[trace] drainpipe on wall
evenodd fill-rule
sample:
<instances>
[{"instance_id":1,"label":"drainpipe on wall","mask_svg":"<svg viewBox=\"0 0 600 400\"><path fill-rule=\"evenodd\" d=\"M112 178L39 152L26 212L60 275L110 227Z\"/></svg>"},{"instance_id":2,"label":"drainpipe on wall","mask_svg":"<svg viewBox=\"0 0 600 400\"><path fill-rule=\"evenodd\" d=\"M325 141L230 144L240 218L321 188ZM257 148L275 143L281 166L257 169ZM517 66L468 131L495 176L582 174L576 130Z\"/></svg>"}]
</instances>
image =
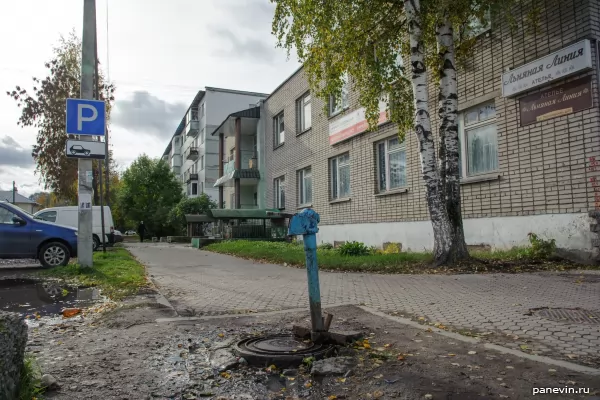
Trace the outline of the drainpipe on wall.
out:
<instances>
[{"instance_id":1,"label":"drainpipe on wall","mask_svg":"<svg viewBox=\"0 0 600 400\"><path fill-rule=\"evenodd\" d=\"M235 121L235 150L234 169L237 171L241 170L241 118L237 117ZM241 206L241 188L240 179L236 178L234 181L235 189L235 208L240 210Z\"/></svg>"},{"instance_id":2,"label":"drainpipe on wall","mask_svg":"<svg viewBox=\"0 0 600 400\"><path fill-rule=\"evenodd\" d=\"M219 137L219 142L218 165L218 173L220 179L224 174L224 134L220 132ZM218 208L224 208L223 203L223 189L224 191L222 184L218 188Z\"/></svg>"}]
</instances>

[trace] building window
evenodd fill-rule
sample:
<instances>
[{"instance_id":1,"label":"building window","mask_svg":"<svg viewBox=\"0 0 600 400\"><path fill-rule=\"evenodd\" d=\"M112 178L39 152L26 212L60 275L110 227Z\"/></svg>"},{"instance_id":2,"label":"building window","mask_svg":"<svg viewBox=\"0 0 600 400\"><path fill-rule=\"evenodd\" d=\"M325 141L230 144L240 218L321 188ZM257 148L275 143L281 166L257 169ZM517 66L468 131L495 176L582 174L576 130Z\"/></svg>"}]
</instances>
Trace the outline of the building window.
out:
<instances>
[{"instance_id":1,"label":"building window","mask_svg":"<svg viewBox=\"0 0 600 400\"><path fill-rule=\"evenodd\" d=\"M379 192L389 191L407 186L406 173L406 149L404 143L400 143L397 137L382 141L376 144L377 158L378 182L378 186Z\"/></svg>"},{"instance_id":2,"label":"building window","mask_svg":"<svg viewBox=\"0 0 600 400\"><path fill-rule=\"evenodd\" d=\"M349 154L347 153L330 159L331 192L331 198L332 200L350 197L350 165Z\"/></svg>"},{"instance_id":3,"label":"building window","mask_svg":"<svg viewBox=\"0 0 600 400\"><path fill-rule=\"evenodd\" d=\"M200 161L200 170L203 170L204 168L204 156L201 156Z\"/></svg>"},{"instance_id":4,"label":"building window","mask_svg":"<svg viewBox=\"0 0 600 400\"><path fill-rule=\"evenodd\" d=\"M284 176L274 179L274 207L278 209L285 209L285 180Z\"/></svg>"},{"instance_id":5,"label":"building window","mask_svg":"<svg viewBox=\"0 0 600 400\"><path fill-rule=\"evenodd\" d=\"M309 167L298 171L298 190L299 196L298 195L299 205L309 205L312 201L312 177L311 168Z\"/></svg>"},{"instance_id":6,"label":"building window","mask_svg":"<svg viewBox=\"0 0 600 400\"><path fill-rule=\"evenodd\" d=\"M200 193L202 193L203 195L204 191L204 182L200 182Z\"/></svg>"},{"instance_id":7,"label":"building window","mask_svg":"<svg viewBox=\"0 0 600 400\"><path fill-rule=\"evenodd\" d=\"M231 192L230 195L230 209L234 209L236 208L235 201L235 192Z\"/></svg>"},{"instance_id":8,"label":"building window","mask_svg":"<svg viewBox=\"0 0 600 400\"><path fill-rule=\"evenodd\" d=\"M254 202L254 206L258 206L258 196L256 192L253 195Z\"/></svg>"},{"instance_id":9,"label":"building window","mask_svg":"<svg viewBox=\"0 0 600 400\"><path fill-rule=\"evenodd\" d=\"M306 93L306 94L297 100L296 101L296 120L297 126L296 128L297 134L301 133L311 128L312 122L312 114L311 97L310 93Z\"/></svg>"},{"instance_id":10,"label":"building window","mask_svg":"<svg viewBox=\"0 0 600 400\"><path fill-rule=\"evenodd\" d=\"M275 141L274 145L276 146L280 145L284 143L285 136L284 117L284 113L282 112L275 117L274 118L274 129L273 127L274 135L274 141Z\"/></svg>"},{"instance_id":11,"label":"building window","mask_svg":"<svg viewBox=\"0 0 600 400\"><path fill-rule=\"evenodd\" d=\"M200 106L200 118L203 118L205 114L205 103L202 103Z\"/></svg>"},{"instance_id":12,"label":"building window","mask_svg":"<svg viewBox=\"0 0 600 400\"><path fill-rule=\"evenodd\" d=\"M498 170L498 155L497 132L495 104L493 102L480 105L462 112L459 117L459 150L461 154L459 167L461 176L465 176L464 171L467 171L466 176L470 176L488 173ZM466 160L462 154L467 154Z\"/></svg>"},{"instance_id":13,"label":"building window","mask_svg":"<svg viewBox=\"0 0 600 400\"><path fill-rule=\"evenodd\" d=\"M200 133L200 144L203 144L205 140L205 128L203 128Z\"/></svg>"},{"instance_id":14,"label":"building window","mask_svg":"<svg viewBox=\"0 0 600 400\"><path fill-rule=\"evenodd\" d=\"M347 73L343 75L342 80L343 78L343 83L340 95L338 96L331 95L329 101L329 112L330 116L336 115L345 109L349 107L348 96L348 91L349 85Z\"/></svg>"},{"instance_id":15,"label":"building window","mask_svg":"<svg viewBox=\"0 0 600 400\"><path fill-rule=\"evenodd\" d=\"M198 194L198 190L197 183L192 183L191 193L192 195L196 195Z\"/></svg>"}]
</instances>

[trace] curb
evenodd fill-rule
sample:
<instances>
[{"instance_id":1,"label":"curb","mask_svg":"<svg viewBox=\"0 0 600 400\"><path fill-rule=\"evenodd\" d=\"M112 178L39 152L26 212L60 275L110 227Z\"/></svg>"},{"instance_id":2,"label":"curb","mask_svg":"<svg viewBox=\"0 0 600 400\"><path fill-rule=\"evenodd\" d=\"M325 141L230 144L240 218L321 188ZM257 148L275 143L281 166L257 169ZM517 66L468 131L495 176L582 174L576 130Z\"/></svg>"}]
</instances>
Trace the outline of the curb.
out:
<instances>
[{"instance_id":1,"label":"curb","mask_svg":"<svg viewBox=\"0 0 600 400\"><path fill-rule=\"evenodd\" d=\"M453 332L449 332L432 326L425 326L406 318L398 317L389 315L366 306L356 306L369 313L392 321L425 331L430 330L441 335L463 342L482 345L484 348L497 351L506 354L510 354L522 358L546 364L560 367L585 374L596 376L600 376L600 369L592 368L569 362L555 359L548 357L529 354L525 353L499 345L488 343L483 343L480 339L464 336Z\"/></svg>"}]
</instances>

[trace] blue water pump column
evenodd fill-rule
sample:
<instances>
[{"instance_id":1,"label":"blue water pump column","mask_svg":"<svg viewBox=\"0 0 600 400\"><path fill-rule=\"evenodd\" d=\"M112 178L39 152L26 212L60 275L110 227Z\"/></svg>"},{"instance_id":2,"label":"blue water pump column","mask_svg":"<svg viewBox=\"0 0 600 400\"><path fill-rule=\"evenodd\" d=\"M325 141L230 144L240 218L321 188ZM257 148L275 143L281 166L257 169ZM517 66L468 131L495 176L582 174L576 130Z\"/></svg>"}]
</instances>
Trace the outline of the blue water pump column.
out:
<instances>
[{"instance_id":1,"label":"blue water pump column","mask_svg":"<svg viewBox=\"0 0 600 400\"><path fill-rule=\"evenodd\" d=\"M306 257L310 310L312 327L312 340L316 341L320 339L323 332L327 332L326 324L322 316L319 279L317 257L317 247L316 234L319 230L318 225L320 218L319 214L312 209L304 209L299 213L292 216L289 225L288 235L302 235Z\"/></svg>"}]
</instances>

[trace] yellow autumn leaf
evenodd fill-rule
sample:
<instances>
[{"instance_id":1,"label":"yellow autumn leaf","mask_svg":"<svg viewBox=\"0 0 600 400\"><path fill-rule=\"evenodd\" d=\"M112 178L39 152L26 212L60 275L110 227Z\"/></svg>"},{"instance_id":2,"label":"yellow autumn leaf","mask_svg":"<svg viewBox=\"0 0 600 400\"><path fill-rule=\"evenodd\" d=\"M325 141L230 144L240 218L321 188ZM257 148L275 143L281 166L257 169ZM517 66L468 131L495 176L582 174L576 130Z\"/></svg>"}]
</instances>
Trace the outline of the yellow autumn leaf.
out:
<instances>
[{"instance_id":1,"label":"yellow autumn leaf","mask_svg":"<svg viewBox=\"0 0 600 400\"><path fill-rule=\"evenodd\" d=\"M293 377L288 377L288 380L291 381L295 381L295 378Z\"/></svg>"},{"instance_id":2,"label":"yellow autumn leaf","mask_svg":"<svg viewBox=\"0 0 600 400\"><path fill-rule=\"evenodd\" d=\"M224 336L224 334L223 333L219 333L218 336L218 337L223 338Z\"/></svg>"},{"instance_id":3,"label":"yellow autumn leaf","mask_svg":"<svg viewBox=\"0 0 600 400\"><path fill-rule=\"evenodd\" d=\"M226 372L223 372L219 374L224 378L227 379L231 378L231 374L230 374Z\"/></svg>"},{"instance_id":4,"label":"yellow autumn leaf","mask_svg":"<svg viewBox=\"0 0 600 400\"><path fill-rule=\"evenodd\" d=\"M306 382L304 385L305 388L310 388L312 387L312 383L309 381L310 382Z\"/></svg>"},{"instance_id":5,"label":"yellow autumn leaf","mask_svg":"<svg viewBox=\"0 0 600 400\"><path fill-rule=\"evenodd\" d=\"M345 383L346 382L346 378L340 378L337 380L341 383Z\"/></svg>"},{"instance_id":6,"label":"yellow autumn leaf","mask_svg":"<svg viewBox=\"0 0 600 400\"><path fill-rule=\"evenodd\" d=\"M330 395L329 397L328 395L328 400L336 400L337 398L337 396L335 395Z\"/></svg>"},{"instance_id":7,"label":"yellow autumn leaf","mask_svg":"<svg viewBox=\"0 0 600 400\"><path fill-rule=\"evenodd\" d=\"M447 355L452 357L456 355L457 354L451 353L450 353Z\"/></svg>"},{"instance_id":8,"label":"yellow autumn leaf","mask_svg":"<svg viewBox=\"0 0 600 400\"><path fill-rule=\"evenodd\" d=\"M392 346L392 344L384 344L384 348L388 348Z\"/></svg>"},{"instance_id":9,"label":"yellow autumn leaf","mask_svg":"<svg viewBox=\"0 0 600 400\"><path fill-rule=\"evenodd\" d=\"M365 349L370 349L371 347L369 343L364 343L363 346Z\"/></svg>"}]
</instances>

